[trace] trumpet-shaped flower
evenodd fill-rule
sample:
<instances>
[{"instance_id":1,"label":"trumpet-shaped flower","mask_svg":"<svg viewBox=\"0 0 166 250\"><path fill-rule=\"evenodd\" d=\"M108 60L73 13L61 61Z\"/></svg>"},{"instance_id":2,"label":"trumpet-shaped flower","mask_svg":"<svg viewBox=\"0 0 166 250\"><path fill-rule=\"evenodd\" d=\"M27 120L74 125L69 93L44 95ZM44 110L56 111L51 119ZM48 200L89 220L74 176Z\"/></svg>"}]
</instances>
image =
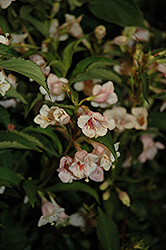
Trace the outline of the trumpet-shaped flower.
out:
<instances>
[{"instance_id":1,"label":"trumpet-shaped flower","mask_svg":"<svg viewBox=\"0 0 166 250\"><path fill-rule=\"evenodd\" d=\"M128 114L125 108L123 107L113 107L113 109L109 109L104 112L103 114L109 119L114 119L116 126L116 131L118 132L122 132L126 129L131 129L135 127L136 117L134 115Z\"/></svg>"},{"instance_id":2,"label":"trumpet-shaped flower","mask_svg":"<svg viewBox=\"0 0 166 250\"><path fill-rule=\"evenodd\" d=\"M81 150L76 152L73 163L70 165L69 169L77 179L87 178L96 170L97 166L98 156L94 154L87 153L87 151L83 150Z\"/></svg>"},{"instance_id":3,"label":"trumpet-shaped flower","mask_svg":"<svg viewBox=\"0 0 166 250\"><path fill-rule=\"evenodd\" d=\"M30 60L37 64L42 70L44 75L47 76L49 75L50 71L50 66L46 66L47 64L41 55L37 54L30 56Z\"/></svg>"},{"instance_id":4,"label":"trumpet-shaped flower","mask_svg":"<svg viewBox=\"0 0 166 250\"><path fill-rule=\"evenodd\" d=\"M77 179L69 169L69 168L73 161L71 157L67 156L63 156L60 161L60 167L56 170L60 173L58 175L62 182L67 183L69 182L70 183L74 180L72 179Z\"/></svg>"},{"instance_id":5,"label":"trumpet-shaped flower","mask_svg":"<svg viewBox=\"0 0 166 250\"><path fill-rule=\"evenodd\" d=\"M110 106L111 104L115 104L118 100L116 93L114 93L114 87L112 82L110 81L108 81L108 82L102 85L102 86L98 84L95 85L92 91L92 95L95 97L91 103L91 105L95 107L99 107L104 108Z\"/></svg>"},{"instance_id":6,"label":"trumpet-shaped flower","mask_svg":"<svg viewBox=\"0 0 166 250\"><path fill-rule=\"evenodd\" d=\"M83 31L81 25L80 27L80 23L81 21L83 16L79 16L77 19L74 15L66 14L65 15L66 22L60 27L63 28L67 28L69 34L76 38L79 38L83 36Z\"/></svg>"},{"instance_id":7,"label":"trumpet-shaped flower","mask_svg":"<svg viewBox=\"0 0 166 250\"><path fill-rule=\"evenodd\" d=\"M69 81L65 78L59 78L54 74L50 73L47 79L47 82L49 90L51 97L51 99L53 102L58 101L63 101L65 97L66 86L68 82ZM42 87L40 87L40 89L41 93L45 95L45 100L50 100L50 98L48 94L44 88Z\"/></svg>"},{"instance_id":8,"label":"trumpet-shaped flower","mask_svg":"<svg viewBox=\"0 0 166 250\"><path fill-rule=\"evenodd\" d=\"M131 111L132 113L136 118L135 127L135 129L139 130L143 129L141 130L146 130L147 128L147 124L148 126L147 121L148 113L146 109L142 107L135 107L134 109L133 107Z\"/></svg>"},{"instance_id":9,"label":"trumpet-shaped flower","mask_svg":"<svg viewBox=\"0 0 166 250\"><path fill-rule=\"evenodd\" d=\"M147 161L145 160L150 160L154 159L154 158L157 153L158 149L165 149L165 147L162 143L158 142L154 142L152 136L148 134L144 135L142 135L140 139L143 144L143 151L139 156L138 158L140 162L144 163L145 162Z\"/></svg>"},{"instance_id":10,"label":"trumpet-shaped flower","mask_svg":"<svg viewBox=\"0 0 166 250\"><path fill-rule=\"evenodd\" d=\"M5 80L5 76L1 70L0 72L0 92L2 96L4 96L6 91L8 91L11 85Z\"/></svg>"},{"instance_id":11,"label":"trumpet-shaped flower","mask_svg":"<svg viewBox=\"0 0 166 250\"><path fill-rule=\"evenodd\" d=\"M103 136L107 133L107 129L111 130L115 128L115 122L113 119L109 119L108 121L107 117L102 116L99 112L95 112L89 111L88 113L84 115L80 115L79 119L78 117L78 122L77 122L79 127L81 128L83 133L88 137L92 138L93 137Z\"/></svg>"},{"instance_id":12,"label":"trumpet-shaped flower","mask_svg":"<svg viewBox=\"0 0 166 250\"><path fill-rule=\"evenodd\" d=\"M39 220L38 225L38 227L40 227L48 223L51 223L49 224L54 225L55 222L57 222L56 227L58 223L59 224L63 224L64 220L69 217L64 213L64 208L61 208L55 201L52 197L50 197L51 201L52 202L47 201L47 200L43 202L41 209L42 211L42 215Z\"/></svg>"}]
</instances>

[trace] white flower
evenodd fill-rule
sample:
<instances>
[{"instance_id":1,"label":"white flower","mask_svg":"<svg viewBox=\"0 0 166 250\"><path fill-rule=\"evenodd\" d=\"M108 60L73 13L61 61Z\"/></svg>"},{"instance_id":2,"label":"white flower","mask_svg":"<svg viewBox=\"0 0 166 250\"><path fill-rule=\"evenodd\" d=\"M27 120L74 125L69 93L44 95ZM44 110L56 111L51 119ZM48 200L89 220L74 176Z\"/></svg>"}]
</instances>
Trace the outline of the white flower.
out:
<instances>
[{"instance_id":1,"label":"white flower","mask_svg":"<svg viewBox=\"0 0 166 250\"><path fill-rule=\"evenodd\" d=\"M133 107L131 111L132 113L136 118L135 129L140 130L140 129L145 130L147 129L147 124L148 126L147 121L148 113L146 109L142 107L135 107L134 109Z\"/></svg>"},{"instance_id":2,"label":"white flower","mask_svg":"<svg viewBox=\"0 0 166 250\"><path fill-rule=\"evenodd\" d=\"M5 190L6 187L4 186L0 186L0 194L3 194Z\"/></svg>"},{"instance_id":3,"label":"white flower","mask_svg":"<svg viewBox=\"0 0 166 250\"><path fill-rule=\"evenodd\" d=\"M158 149L165 149L165 147L162 143L158 142L154 142L152 136L148 134L144 135L142 135L140 139L143 144L143 150L141 154L140 154L138 158L140 162L144 163L145 162L147 161L145 160L152 160L155 156L157 153Z\"/></svg>"},{"instance_id":4,"label":"white flower","mask_svg":"<svg viewBox=\"0 0 166 250\"><path fill-rule=\"evenodd\" d=\"M0 6L2 9L6 9L11 3L12 1L16 1L14 0L0 0Z\"/></svg>"},{"instance_id":5,"label":"white flower","mask_svg":"<svg viewBox=\"0 0 166 250\"><path fill-rule=\"evenodd\" d=\"M113 119L109 119L108 121L107 117L102 116L99 112L94 112L90 111L85 115L80 115L77 122L78 126L81 128L83 133L87 136L91 138L94 137L103 136L107 133L107 129L111 130L115 128L115 123Z\"/></svg>"},{"instance_id":6,"label":"white flower","mask_svg":"<svg viewBox=\"0 0 166 250\"><path fill-rule=\"evenodd\" d=\"M134 115L128 114L125 108L123 107L113 107L113 109L109 109L104 112L103 115L107 117L109 118L107 119L114 119L116 125L116 129L118 132L122 132L126 129L131 129L135 127L136 117Z\"/></svg>"},{"instance_id":7,"label":"white flower","mask_svg":"<svg viewBox=\"0 0 166 250\"><path fill-rule=\"evenodd\" d=\"M4 96L6 91L8 91L10 87L10 85L5 79L5 77L3 73L2 72L1 70L0 75L0 92L2 96Z\"/></svg>"},{"instance_id":8,"label":"white flower","mask_svg":"<svg viewBox=\"0 0 166 250\"><path fill-rule=\"evenodd\" d=\"M62 109L58 107L53 106L50 108L46 105L44 104L40 110L39 113L41 113L34 118L34 122L40 125L41 128L45 128L50 125L63 125L67 124L70 120L70 116Z\"/></svg>"},{"instance_id":9,"label":"white flower","mask_svg":"<svg viewBox=\"0 0 166 250\"><path fill-rule=\"evenodd\" d=\"M7 45L9 45L9 39L8 39L2 35L0 35L0 43Z\"/></svg>"}]
</instances>

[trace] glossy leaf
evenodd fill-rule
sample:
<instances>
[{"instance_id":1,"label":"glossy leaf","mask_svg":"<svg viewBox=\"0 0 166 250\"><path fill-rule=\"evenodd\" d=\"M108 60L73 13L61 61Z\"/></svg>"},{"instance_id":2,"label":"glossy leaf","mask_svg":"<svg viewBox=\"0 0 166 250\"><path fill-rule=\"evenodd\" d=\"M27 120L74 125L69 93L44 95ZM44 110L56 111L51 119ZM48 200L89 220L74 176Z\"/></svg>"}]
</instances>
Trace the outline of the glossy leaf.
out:
<instances>
[{"instance_id":1,"label":"glossy leaf","mask_svg":"<svg viewBox=\"0 0 166 250\"><path fill-rule=\"evenodd\" d=\"M2 184L6 186L12 185L10 186L19 186L19 184L20 184L22 180L20 176L16 173L9 169L0 167L0 179L5 182Z\"/></svg>"},{"instance_id":2,"label":"glossy leaf","mask_svg":"<svg viewBox=\"0 0 166 250\"><path fill-rule=\"evenodd\" d=\"M7 129L7 127L10 122L10 117L8 112L7 109L0 105L0 123L3 123Z\"/></svg>"},{"instance_id":3,"label":"glossy leaf","mask_svg":"<svg viewBox=\"0 0 166 250\"><path fill-rule=\"evenodd\" d=\"M11 48L10 46L0 43L0 51L1 59L8 58L15 56L17 56L17 55L16 51Z\"/></svg>"},{"instance_id":4,"label":"glossy leaf","mask_svg":"<svg viewBox=\"0 0 166 250\"><path fill-rule=\"evenodd\" d=\"M99 203L100 203L98 194L97 193L94 189L87 184L86 184L79 182L74 182L72 183L59 183L51 187L45 189L45 191L53 192L57 193L55 192L73 191L77 191L75 192L80 191L85 192L92 196L93 197L94 197L98 204Z\"/></svg>"},{"instance_id":5,"label":"glossy leaf","mask_svg":"<svg viewBox=\"0 0 166 250\"><path fill-rule=\"evenodd\" d=\"M104 250L119 250L119 244L120 246L119 239L119 235L118 230L116 225L111 218L106 215L101 209L101 208L98 207L99 213L99 215L97 223L97 234L102 247L103 247Z\"/></svg>"},{"instance_id":6,"label":"glossy leaf","mask_svg":"<svg viewBox=\"0 0 166 250\"><path fill-rule=\"evenodd\" d=\"M128 26L145 27L143 18L142 14L134 0L103 0L101 4L101 0L90 0L88 4L88 7L91 12L98 18L105 21L116 24L123 27Z\"/></svg>"},{"instance_id":7,"label":"glossy leaf","mask_svg":"<svg viewBox=\"0 0 166 250\"><path fill-rule=\"evenodd\" d=\"M20 58L9 58L11 59L1 60L0 61L0 66L1 68L9 70L14 71L32 79L35 81L44 88L48 91L48 89L47 85L45 81L45 77L41 69L38 65L33 62L29 60L27 60Z\"/></svg>"},{"instance_id":8,"label":"glossy leaf","mask_svg":"<svg viewBox=\"0 0 166 250\"><path fill-rule=\"evenodd\" d=\"M37 192L37 185L35 181L31 180L26 180L25 182L24 180L23 187L29 200L31 205L32 205L33 208L36 200Z\"/></svg>"},{"instance_id":9,"label":"glossy leaf","mask_svg":"<svg viewBox=\"0 0 166 250\"><path fill-rule=\"evenodd\" d=\"M8 97L12 97L20 100L22 103L27 104L27 102L21 94L11 85L11 86L7 92L6 93L7 98Z\"/></svg>"}]
</instances>

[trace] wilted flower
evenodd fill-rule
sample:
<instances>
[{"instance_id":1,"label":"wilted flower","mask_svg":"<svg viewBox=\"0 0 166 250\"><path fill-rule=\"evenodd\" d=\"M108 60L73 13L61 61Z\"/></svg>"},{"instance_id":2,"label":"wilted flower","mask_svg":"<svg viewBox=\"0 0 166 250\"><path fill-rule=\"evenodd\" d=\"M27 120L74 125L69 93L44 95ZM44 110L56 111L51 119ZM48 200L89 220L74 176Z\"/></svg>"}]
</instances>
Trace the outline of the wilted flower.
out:
<instances>
[{"instance_id":1,"label":"wilted flower","mask_svg":"<svg viewBox=\"0 0 166 250\"><path fill-rule=\"evenodd\" d=\"M143 129L141 130L146 130L147 128L147 124L148 126L147 121L148 113L146 109L142 107L134 107L136 108L132 108L131 113L136 117L135 128L135 129L139 130Z\"/></svg>"},{"instance_id":2,"label":"wilted flower","mask_svg":"<svg viewBox=\"0 0 166 250\"><path fill-rule=\"evenodd\" d=\"M66 87L68 80L65 78L59 78L54 74L50 73L47 79L47 82L49 90L51 97L51 99L53 102L58 101L63 101L65 97ZM45 95L45 100L50 100L50 98L48 94L44 88L42 87L40 87L40 89L41 93Z\"/></svg>"},{"instance_id":3,"label":"wilted flower","mask_svg":"<svg viewBox=\"0 0 166 250\"><path fill-rule=\"evenodd\" d=\"M123 107L114 107L111 109L106 110L103 114L105 116L109 118L107 119L114 119L116 126L116 128L115 128L117 132L122 132L126 129L131 129L135 127L136 117L132 115L127 113L126 109Z\"/></svg>"},{"instance_id":4,"label":"wilted flower","mask_svg":"<svg viewBox=\"0 0 166 250\"><path fill-rule=\"evenodd\" d=\"M79 127L81 128L83 133L87 136L91 138L94 137L103 136L107 133L107 129L112 130L115 128L115 123L113 119L109 119L108 121L107 117L102 116L99 112L94 112L90 111L85 115L80 115L77 122Z\"/></svg>"},{"instance_id":5,"label":"wilted flower","mask_svg":"<svg viewBox=\"0 0 166 250\"><path fill-rule=\"evenodd\" d=\"M158 149L165 149L165 147L162 143L158 142L154 142L152 136L148 134L144 134L146 135L142 135L140 139L143 144L143 151L139 156L139 158L138 156L139 161L143 163L147 161L145 160L152 160L155 156L157 153Z\"/></svg>"},{"instance_id":6,"label":"wilted flower","mask_svg":"<svg viewBox=\"0 0 166 250\"><path fill-rule=\"evenodd\" d=\"M99 107L99 106L103 108L110 106L111 104L115 104L118 100L116 93L114 93L114 87L112 82L110 81L108 81L108 82L102 85L96 84L93 88L92 93L93 97L95 97L91 103L91 105L95 107Z\"/></svg>"},{"instance_id":7,"label":"wilted flower","mask_svg":"<svg viewBox=\"0 0 166 250\"><path fill-rule=\"evenodd\" d=\"M40 110L39 112L40 114L35 117L34 120L35 123L40 124L41 129L42 128L45 128L50 125L64 125L68 123L70 119L70 116L62 109L58 107L53 106L50 108L46 105L44 104Z\"/></svg>"},{"instance_id":8,"label":"wilted flower","mask_svg":"<svg viewBox=\"0 0 166 250\"><path fill-rule=\"evenodd\" d=\"M5 80L5 76L1 70L0 72L0 92L2 96L4 96L6 91L8 91L11 85Z\"/></svg>"},{"instance_id":9,"label":"wilted flower","mask_svg":"<svg viewBox=\"0 0 166 250\"><path fill-rule=\"evenodd\" d=\"M38 223L38 227L40 227L48 223L52 224L53 226L56 221L56 227L59 224L63 224L68 217L64 212L65 209L60 207L50 195L51 202L50 202L45 199L43 199L43 203L41 208L42 212L43 215L40 218Z\"/></svg>"},{"instance_id":10,"label":"wilted flower","mask_svg":"<svg viewBox=\"0 0 166 250\"><path fill-rule=\"evenodd\" d=\"M95 37L99 40L103 39L104 38L106 34L106 30L105 26L101 25L100 25L96 27L94 31L95 35Z\"/></svg>"}]
</instances>

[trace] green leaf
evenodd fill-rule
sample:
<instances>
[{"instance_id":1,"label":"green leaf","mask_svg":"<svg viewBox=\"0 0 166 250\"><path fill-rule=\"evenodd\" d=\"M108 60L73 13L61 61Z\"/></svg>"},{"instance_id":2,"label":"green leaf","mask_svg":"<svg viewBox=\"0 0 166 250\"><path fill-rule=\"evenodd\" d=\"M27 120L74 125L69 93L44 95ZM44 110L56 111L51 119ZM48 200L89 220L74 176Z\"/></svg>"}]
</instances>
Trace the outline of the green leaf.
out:
<instances>
[{"instance_id":1,"label":"green leaf","mask_svg":"<svg viewBox=\"0 0 166 250\"><path fill-rule=\"evenodd\" d=\"M110 69L109 70L100 68L96 68L98 69L93 69L80 74L73 78L70 83L73 83L79 81L84 81L88 80L95 79L110 80L117 83L121 83L121 79L119 75L117 73Z\"/></svg>"},{"instance_id":2,"label":"green leaf","mask_svg":"<svg viewBox=\"0 0 166 250\"><path fill-rule=\"evenodd\" d=\"M92 66L94 69L94 67L96 63L101 63L101 67L103 64L103 62L108 63L111 65L114 65L118 63L108 58L104 57L98 57L92 56L80 61L76 66L72 73L71 78L72 78L80 74L81 73L85 72L87 70L88 66ZM98 69L98 67L100 66L96 65ZM92 64L95 63L94 65ZM101 68L103 68L102 66ZM90 67L89 69L91 69Z\"/></svg>"},{"instance_id":3,"label":"green leaf","mask_svg":"<svg viewBox=\"0 0 166 250\"><path fill-rule=\"evenodd\" d=\"M114 147L114 143L112 138L111 133L109 130L105 136L101 136L96 138L93 138L93 140L103 144L104 145L110 150L114 157L117 162L117 157L116 152Z\"/></svg>"},{"instance_id":4,"label":"green leaf","mask_svg":"<svg viewBox=\"0 0 166 250\"><path fill-rule=\"evenodd\" d=\"M164 91L165 92L161 92L157 94L152 96L153 98L160 99L166 101L166 92Z\"/></svg>"},{"instance_id":5,"label":"green leaf","mask_svg":"<svg viewBox=\"0 0 166 250\"><path fill-rule=\"evenodd\" d=\"M27 15L29 16L25 15L27 16L22 17L22 19L28 22L34 26L37 30L38 31L45 37L47 37L45 38L49 37L49 33L48 28L46 24L40 21L36 18L31 15Z\"/></svg>"},{"instance_id":6,"label":"green leaf","mask_svg":"<svg viewBox=\"0 0 166 250\"><path fill-rule=\"evenodd\" d=\"M162 131L166 130L166 113L162 112L151 111L150 113L149 111L148 122L149 127L152 127L160 129Z\"/></svg>"},{"instance_id":7,"label":"green leaf","mask_svg":"<svg viewBox=\"0 0 166 250\"><path fill-rule=\"evenodd\" d=\"M66 48L65 48L62 56L62 60L64 65L65 73L64 78L66 75L66 74L70 67L71 67L73 54L75 53L77 47L82 40L85 39L85 36L84 36L79 39L73 42L66 46Z\"/></svg>"},{"instance_id":8,"label":"green leaf","mask_svg":"<svg viewBox=\"0 0 166 250\"><path fill-rule=\"evenodd\" d=\"M11 48L10 46L0 43L0 51L1 59L8 58L15 56L17 56L17 55L16 51Z\"/></svg>"},{"instance_id":9,"label":"green leaf","mask_svg":"<svg viewBox=\"0 0 166 250\"><path fill-rule=\"evenodd\" d=\"M60 61L58 60L52 60L48 65L58 69L61 73L64 78L66 73L66 72L64 64Z\"/></svg>"},{"instance_id":10,"label":"green leaf","mask_svg":"<svg viewBox=\"0 0 166 250\"><path fill-rule=\"evenodd\" d=\"M36 181L32 180L27 180L23 182L23 187L25 191L26 195L27 195L31 205L32 205L33 208L36 201L37 193L37 186Z\"/></svg>"},{"instance_id":11,"label":"green leaf","mask_svg":"<svg viewBox=\"0 0 166 250\"><path fill-rule=\"evenodd\" d=\"M37 96L32 102L30 106L31 107L27 107L27 104L25 107L25 119L27 117L29 113L36 104L43 99L43 95L42 94L38 94Z\"/></svg>"},{"instance_id":12,"label":"green leaf","mask_svg":"<svg viewBox=\"0 0 166 250\"><path fill-rule=\"evenodd\" d=\"M104 250L119 250L119 246L120 244L119 239L119 235L118 230L116 225L111 218L109 218L98 206L99 214L99 215L97 223L97 232L98 238Z\"/></svg>"},{"instance_id":13,"label":"green leaf","mask_svg":"<svg viewBox=\"0 0 166 250\"><path fill-rule=\"evenodd\" d=\"M77 92L75 91L69 86L69 89L67 93L69 97L75 106L77 106L79 101L79 97Z\"/></svg>"},{"instance_id":14,"label":"green leaf","mask_svg":"<svg viewBox=\"0 0 166 250\"><path fill-rule=\"evenodd\" d=\"M88 4L88 7L91 12L99 19L112 23L114 23L118 25L123 27L130 26L143 27L145 28L144 22L142 14L134 0L103 0L101 5L101 0L90 0Z\"/></svg>"},{"instance_id":15,"label":"green leaf","mask_svg":"<svg viewBox=\"0 0 166 250\"><path fill-rule=\"evenodd\" d=\"M143 72L142 76L141 74L142 81L142 85L143 95L144 99L148 102L146 103L149 103L148 98L148 94L149 84L148 80L149 82L148 76L146 72Z\"/></svg>"},{"instance_id":16,"label":"green leaf","mask_svg":"<svg viewBox=\"0 0 166 250\"><path fill-rule=\"evenodd\" d=\"M9 89L6 93L7 98L8 97L12 97L20 100L22 103L27 104L27 102L21 94L11 85Z\"/></svg>"},{"instance_id":17,"label":"green leaf","mask_svg":"<svg viewBox=\"0 0 166 250\"><path fill-rule=\"evenodd\" d=\"M45 189L45 191L53 192L57 193L55 192L73 191L80 191L85 192L92 196L97 202L98 203L100 203L98 194L97 193L94 189L87 184L82 183L78 182L75 182L71 183L60 183L56 184L53 186Z\"/></svg>"},{"instance_id":18,"label":"green leaf","mask_svg":"<svg viewBox=\"0 0 166 250\"><path fill-rule=\"evenodd\" d=\"M2 184L5 186L10 186L8 185L15 186L17 186L15 187L19 186L19 185L22 180L20 176L16 173L9 169L4 168L0 167L0 179L5 182Z\"/></svg>"},{"instance_id":19,"label":"green leaf","mask_svg":"<svg viewBox=\"0 0 166 250\"><path fill-rule=\"evenodd\" d=\"M16 221L13 215L12 216L11 209L9 212L6 208L1 214L1 222L4 227L5 228L1 228L1 249L13 249L21 250L26 249L28 242L28 240L25 233L26 230L22 228L18 225L17 218ZM21 217L21 214L20 215Z\"/></svg>"},{"instance_id":20,"label":"green leaf","mask_svg":"<svg viewBox=\"0 0 166 250\"><path fill-rule=\"evenodd\" d=\"M33 62L29 60L27 60L20 58L9 58L11 59L1 60L0 61L0 68L1 68L14 71L21 74L26 76L27 77L31 78L35 81L40 85L48 92L48 88L46 83L45 81L45 77L41 69L38 65Z\"/></svg>"},{"instance_id":21,"label":"green leaf","mask_svg":"<svg viewBox=\"0 0 166 250\"><path fill-rule=\"evenodd\" d=\"M22 133L11 131L0 131L0 149L13 148L26 149L38 151L40 152L40 150L32 143L28 140L24 138L21 134Z\"/></svg>"},{"instance_id":22,"label":"green leaf","mask_svg":"<svg viewBox=\"0 0 166 250\"><path fill-rule=\"evenodd\" d=\"M37 127L35 128L31 126L24 129L24 132L35 137L36 138L41 139L40 143L41 142L43 146L42 148L47 151L51 150L51 148L56 148L53 150L58 149L59 154L61 155L63 150L61 142L57 135L55 134L51 128L52 127L48 127L44 129ZM49 143L50 145L50 149L46 147L48 146L44 144L46 141L48 145ZM42 134L46 136L47 137L42 137ZM53 153L57 156L57 153L55 152ZM51 141L49 140L48 139L48 138L52 140ZM53 141L53 145L52 143ZM44 142L43 141L44 139Z\"/></svg>"},{"instance_id":23,"label":"green leaf","mask_svg":"<svg viewBox=\"0 0 166 250\"><path fill-rule=\"evenodd\" d=\"M10 117L8 112L7 109L0 105L0 123L3 123L7 129L7 127L10 122Z\"/></svg>"},{"instance_id":24,"label":"green leaf","mask_svg":"<svg viewBox=\"0 0 166 250\"><path fill-rule=\"evenodd\" d=\"M6 22L6 18L2 17L2 15L0 15L0 26L2 30L3 34L8 33L12 34L10 33L12 33L7 21Z\"/></svg>"}]
</instances>

